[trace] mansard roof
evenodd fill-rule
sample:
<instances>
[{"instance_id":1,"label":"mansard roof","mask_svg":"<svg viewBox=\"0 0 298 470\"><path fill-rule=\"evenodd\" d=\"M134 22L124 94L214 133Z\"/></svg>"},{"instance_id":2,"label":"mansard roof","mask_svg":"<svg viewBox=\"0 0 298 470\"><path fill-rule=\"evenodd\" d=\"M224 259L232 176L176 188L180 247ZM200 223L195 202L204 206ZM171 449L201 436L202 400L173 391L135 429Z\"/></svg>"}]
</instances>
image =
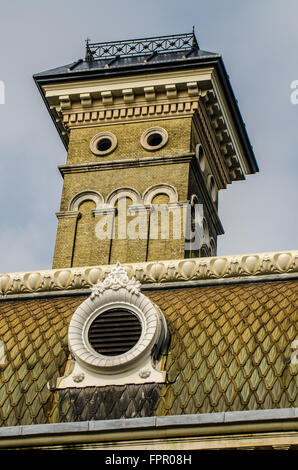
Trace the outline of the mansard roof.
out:
<instances>
[{"instance_id":1,"label":"mansard roof","mask_svg":"<svg viewBox=\"0 0 298 470\"><path fill-rule=\"evenodd\" d=\"M76 309L90 295L83 290L36 293L32 295L5 296L0 299L0 337L4 346L4 360L1 366L0 405L0 420L2 426L9 426L157 416L287 408L297 406L296 366L291 363L292 344L296 336L298 293L297 278L293 275L262 278L248 275L242 283L239 278L225 284L221 278L211 285L193 285L189 281L181 285L148 286L144 291L145 295L159 307L165 316L171 337L165 364L166 382L83 388L55 389L56 379L65 373L69 353L67 336L69 323Z\"/></svg>"}]
</instances>

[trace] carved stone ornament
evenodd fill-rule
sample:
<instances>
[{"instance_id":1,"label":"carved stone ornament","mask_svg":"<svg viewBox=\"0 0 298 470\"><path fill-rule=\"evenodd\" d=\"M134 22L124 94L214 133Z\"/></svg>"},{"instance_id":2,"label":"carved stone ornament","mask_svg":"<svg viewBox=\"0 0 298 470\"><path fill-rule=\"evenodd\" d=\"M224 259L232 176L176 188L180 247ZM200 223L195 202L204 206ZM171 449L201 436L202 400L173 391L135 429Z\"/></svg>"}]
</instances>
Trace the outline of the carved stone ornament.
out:
<instances>
[{"instance_id":1,"label":"carved stone ornament","mask_svg":"<svg viewBox=\"0 0 298 470\"><path fill-rule=\"evenodd\" d=\"M72 373L57 380L57 388L115 385L121 385L129 383L147 383L149 376L151 382L161 383L165 381L165 372L161 370L162 358L168 343L168 330L165 318L159 307L152 302L148 297L141 292L141 283L133 277L129 279L126 269L118 262L116 266L112 269L104 281L93 285L91 294L75 311L70 322L68 332L68 344L72 357L73 362ZM128 311L136 317L141 326L140 336L136 343L128 350L117 355L103 354L94 349L89 340L89 331L94 321L101 315L115 309Z\"/></svg>"},{"instance_id":2,"label":"carved stone ornament","mask_svg":"<svg viewBox=\"0 0 298 470\"><path fill-rule=\"evenodd\" d=\"M145 369L141 369L139 373L139 375L140 377L146 379L144 378L148 378L151 374L151 372L149 368L143 368Z\"/></svg>"},{"instance_id":3,"label":"carved stone ornament","mask_svg":"<svg viewBox=\"0 0 298 470\"><path fill-rule=\"evenodd\" d=\"M91 294L90 298L93 300L96 296L98 296L104 292L108 289L111 289L115 291L121 288L125 288L126 289L133 294L140 295L141 283L134 278L129 279L126 271L124 267L118 261L115 268L113 268L107 278L103 282L99 281L98 283L91 287Z\"/></svg>"},{"instance_id":4,"label":"carved stone ornament","mask_svg":"<svg viewBox=\"0 0 298 470\"><path fill-rule=\"evenodd\" d=\"M79 383L83 381L85 377L85 374L83 373L76 375L73 376L73 381L77 383Z\"/></svg>"},{"instance_id":5,"label":"carved stone ornament","mask_svg":"<svg viewBox=\"0 0 298 470\"><path fill-rule=\"evenodd\" d=\"M76 268L55 269L44 271L33 271L29 272L0 274L0 298L26 294L33 295L37 293L67 291L82 289L92 290L93 299L111 286L110 290L117 289L124 287L137 297L139 290L138 280L144 285L156 285L172 283L182 283L192 281L203 283L216 280L220 283L223 279L228 280L261 277L272 278L276 276L284 278L298 277L298 250L291 250L282 252L258 253L225 256L185 259L152 261L136 263L128 263L123 266L118 265L117 271L121 276L111 273L111 265L106 265ZM100 283L95 283L109 275L113 277ZM127 272L135 279L128 279Z\"/></svg>"}]
</instances>

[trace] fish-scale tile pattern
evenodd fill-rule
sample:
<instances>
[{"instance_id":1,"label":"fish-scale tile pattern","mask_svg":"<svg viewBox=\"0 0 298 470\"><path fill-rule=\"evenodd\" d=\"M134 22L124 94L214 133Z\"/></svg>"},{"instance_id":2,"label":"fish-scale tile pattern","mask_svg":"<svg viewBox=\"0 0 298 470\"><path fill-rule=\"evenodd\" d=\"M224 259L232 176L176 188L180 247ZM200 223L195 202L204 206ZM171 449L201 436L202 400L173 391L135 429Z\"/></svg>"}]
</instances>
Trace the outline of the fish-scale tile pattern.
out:
<instances>
[{"instance_id":1,"label":"fish-scale tile pattern","mask_svg":"<svg viewBox=\"0 0 298 470\"><path fill-rule=\"evenodd\" d=\"M297 406L297 365L291 364L290 359L292 353L291 344L297 336L298 304L298 283L294 281L275 282L206 287L190 289L151 292L147 295L160 306L166 316L171 334L171 342L166 364L168 383L162 390L156 414L163 415L274 408Z\"/></svg>"},{"instance_id":2,"label":"fish-scale tile pattern","mask_svg":"<svg viewBox=\"0 0 298 470\"><path fill-rule=\"evenodd\" d=\"M59 406L57 410L57 419L60 422L67 422L91 420L130 418L153 416L160 394L162 384L151 384L136 385L132 384L120 386L90 387L81 389L73 388L59 391Z\"/></svg>"},{"instance_id":3,"label":"fish-scale tile pattern","mask_svg":"<svg viewBox=\"0 0 298 470\"><path fill-rule=\"evenodd\" d=\"M166 360L167 382L163 384L130 385L66 390L55 392L49 390L47 383L64 374L68 354L67 341L67 330L70 319L76 309L87 296L24 300L0 301L0 340L5 344L5 364L0 367L0 424L6 426L52 422L80 421L87 419L101 419L214 412L253 409L280 408L297 406L297 365L291 364L290 359L292 353L291 344L297 337L298 283L294 281L283 281L193 288L147 291L146 293L164 312L171 334L171 340Z\"/></svg>"},{"instance_id":4,"label":"fish-scale tile pattern","mask_svg":"<svg viewBox=\"0 0 298 470\"><path fill-rule=\"evenodd\" d=\"M67 341L67 331L70 318L77 307L86 297L73 297L62 300L62 298L25 300L9 301L0 301L0 340L4 342L5 354L5 362L0 367L0 426L12 426L22 424L29 424L46 423L50 421L54 403L54 395L49 389L47 384L63 374L68 354Z\"/></svg>"}]
</instances>

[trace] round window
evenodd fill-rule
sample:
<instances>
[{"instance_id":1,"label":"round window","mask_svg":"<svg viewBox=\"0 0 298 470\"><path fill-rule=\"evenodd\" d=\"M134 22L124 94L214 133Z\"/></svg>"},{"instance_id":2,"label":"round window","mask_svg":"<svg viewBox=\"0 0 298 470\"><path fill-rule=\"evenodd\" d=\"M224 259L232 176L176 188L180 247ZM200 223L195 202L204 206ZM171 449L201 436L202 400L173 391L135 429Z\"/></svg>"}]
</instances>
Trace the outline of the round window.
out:
<instances>
[{"instance_id":1,"label":"round window","mask_svg":"<svg viewBox=\"0 0 298 470\"><path fill-rule=\"evenodd\" d=\"M157 127L153 127L148 129L142 134L141 139L141 144L145 150L152 151L158 150L159 149L166 145L168 141L168 134L166 130L162 128Z\"/></svg>"},{"instance_id":2,"label":"round window","mask_svg":"<svg viewBox=\"0 0 298 470\"><path fill-rule=\"evenodd\" d=\"M123 354L127 352L135 346L141 337L142 330L142 326L140 321L136 315L128 310L121 308L108 310L102 313L95 318L89 328L88 333L88 340L92 348L98 353L105 356L115 356Z\"/></svg>"},{"instance_id":3,"label":"round window","mask_svg":"<svg viewBox=\"0 0 298 470\"><path fill-rule=\"evenodd\" d=\"M205 159L204 152L203 148L201 144L197 144L196 149L196 154L197 160L201 169L202 172L204 172L205 168Z\"/></svg>"},{"instance_id":4,"label":"round window","mask_svg":"<svg viewBox=\"0 0 298 470\"><path fill-rule=\"evenodd\" d=\"M109 154L115 150L117 146L117 139L115 135L109 132L102 132L100 133L95 135L92 139L90 143L90 149L92 153L98 156L104 156Z\"/></svg>"},{"instance_id":5,"label":"round window","mask_svg":"<svg viewBox=\"0 0 298 470\"><path fill-rule=\"evenodd\" d=\"M209 175L208 178L208 185L211 196L213 201L215 202L216 200L216 188L215 181L213 175Z\"/></svg>"},{"instance_id":6,"label":"round window","mask_svg":"<svg viewBox=\"0 0 298 470\"><path fill-rule=\"evenodd\" d=\"M68 334L68 342L70 350L78 364L82 367L100 374L120 373L138 367L151 358L157 358L167 343L168 336L166 322L159 308L148 298L141 293L141 284L134 278L129 279L126 271L118 262L103 282L100 281L92 287L91 295L76 310L70 322Z\"/></svg>"}]
</instances>

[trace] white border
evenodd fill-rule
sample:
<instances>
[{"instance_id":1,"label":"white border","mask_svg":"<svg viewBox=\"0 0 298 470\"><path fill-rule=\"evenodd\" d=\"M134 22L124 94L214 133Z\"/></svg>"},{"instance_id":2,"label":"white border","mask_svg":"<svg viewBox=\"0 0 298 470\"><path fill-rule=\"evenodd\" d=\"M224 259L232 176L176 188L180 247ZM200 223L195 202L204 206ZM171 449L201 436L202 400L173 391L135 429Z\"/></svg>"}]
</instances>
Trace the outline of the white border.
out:
<instances>
[{"instance_id":1,"label":"white border","mask_svg":"<svg viewBox=\"0 0 298 470\"><path fill-rule=\"evenodd\" d=\"M162 319L162 315L157 306L142 294L137 295L124 288L116 290L109 289L92 299L90 297L80 305L73 315L69 327L68 336L69 348L75 359L85 368L105 374L109 374L119 373L134 367L146 357L150 357L151 352L155 344L159 343L161 335L165 336L164 331L165 325ZM142 327L141 337L134 347L127 352L117 356L105 356L98 353L92 348L88 340L88 330L93 320L103 312L115 308L124 308L131 311L139 317Z\"/></svg>"},{"instance_id":2,"label":"white border","mask_svg":"<svg viewBox=\"0 0 298 470\"><path fill-rule=\"evenodd\" d=\"M148 129L142 134L140 141L143 148L148 151L154 151L158 150L166 145L168 141L168 135L167 131L163 128L159 127L152 127ZM149 135L156 134L154 133L160 134L162 138L162 139L161 143L155 146L151 146L147 143Z\"/></svg>"},{"instance_id":3,"label":"white border","mask_svg":"<svg viewBox=\"0 0 298 470\"><path fill-rule=\"evenodd\" d=\"M103 156L107 155L111 153L116 149L117 145L117 140L116 136L112 133L107 131L104 131L97 134L91 139L90 144L90 149L93 154L97 156ZM108 149L104 151L100 151L97 147L97 145L98 141L103 138L108 138L111 142L111 147Z\"/></svg>"}]
</instances>

